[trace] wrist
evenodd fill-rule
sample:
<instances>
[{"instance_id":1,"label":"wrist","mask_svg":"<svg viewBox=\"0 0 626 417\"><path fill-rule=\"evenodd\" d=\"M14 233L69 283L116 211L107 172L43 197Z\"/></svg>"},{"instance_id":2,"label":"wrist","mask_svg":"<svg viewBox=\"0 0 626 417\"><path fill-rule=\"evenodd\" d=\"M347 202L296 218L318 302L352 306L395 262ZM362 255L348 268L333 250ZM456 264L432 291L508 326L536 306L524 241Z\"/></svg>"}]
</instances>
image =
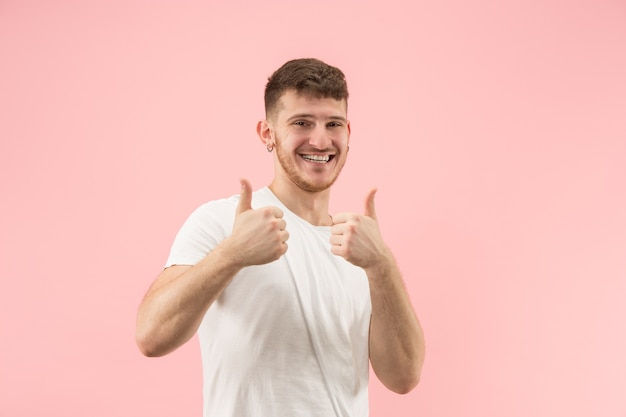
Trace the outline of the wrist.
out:
<instances>
[{"instance_id":1,"label":"wrist","mask_svg":"<svg viewBox=\"0 0 626 417\"><path fill-rule=\"evenodd\" d=\"M383 276L387 276L395 267L395 261L390 251L386 247L385 250L377 259L373 260L371 264L363 268L370 278L374 277Z\"/></svg>"},{"instance_id":2,"label":"wrist","mask_svg":"<svg viewBox=\"0 0 626 417\"><path fill-rule=\"evenodd\" d=\"M218 263L224 269L230 273L235 274L245 267L250 266L246 263L246 259L236 242L234 242L229 236L216 246L210 254L212 261Z\"/></svg>"}]
</instances>

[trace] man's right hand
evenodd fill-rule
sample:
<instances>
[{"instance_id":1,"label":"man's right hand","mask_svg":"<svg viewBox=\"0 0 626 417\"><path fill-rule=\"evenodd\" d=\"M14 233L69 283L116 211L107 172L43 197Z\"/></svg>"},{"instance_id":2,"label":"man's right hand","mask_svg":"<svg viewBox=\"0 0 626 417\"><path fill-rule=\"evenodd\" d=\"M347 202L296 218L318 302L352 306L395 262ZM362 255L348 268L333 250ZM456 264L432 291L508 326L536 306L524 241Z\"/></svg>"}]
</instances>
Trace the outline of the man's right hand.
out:
<instances>
[{"instance_id":1,"label":"man's right hand","mask_svg":"<svg viewBox=\"0 0 626 417\"><path fill-rule=\"evenodd\" d=\"M229 238L238 250L237 258L241 261L244 266L261 265L277 260L287 251L287 241L289 234L286 229L286 223L283 218L283 213L280 208L271 206L253 209L251 205L252 197L252 186L248 180L242 178L240 199L236 210L234 224L231 236Z\"/></svg>"}]
</instances>

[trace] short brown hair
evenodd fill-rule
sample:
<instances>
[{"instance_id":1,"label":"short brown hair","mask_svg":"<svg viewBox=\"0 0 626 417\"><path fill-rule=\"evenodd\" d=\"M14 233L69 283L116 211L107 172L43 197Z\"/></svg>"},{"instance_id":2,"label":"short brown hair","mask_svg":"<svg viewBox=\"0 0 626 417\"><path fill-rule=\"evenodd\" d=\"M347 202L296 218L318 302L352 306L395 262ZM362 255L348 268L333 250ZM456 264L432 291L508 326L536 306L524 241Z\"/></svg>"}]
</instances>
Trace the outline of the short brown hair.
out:
<instances>
[{"instance_id":1,"label":"short brown hair","mask_svg":"<svg viewBox=\"0 0 626 417\"><path fill-rule=\"evenodd\" d=\"M348 99L348 91L345 76L340 69L313 58L302 58L288 61L272 74L268 79L265 89L265 105L266 117L276 110L281 96L288 90L293 90L299 94L303 94L318 98L332 98L337 100Z\"/></svg>"}]
</instances>

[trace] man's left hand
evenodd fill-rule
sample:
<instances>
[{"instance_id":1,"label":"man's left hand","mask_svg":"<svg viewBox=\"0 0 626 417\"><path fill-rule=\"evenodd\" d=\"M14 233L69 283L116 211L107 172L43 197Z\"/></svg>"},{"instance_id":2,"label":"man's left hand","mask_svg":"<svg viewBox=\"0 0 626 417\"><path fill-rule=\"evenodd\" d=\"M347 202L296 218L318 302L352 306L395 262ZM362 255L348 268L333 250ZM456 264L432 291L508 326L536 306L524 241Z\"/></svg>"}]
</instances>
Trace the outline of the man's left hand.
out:
<instances>
[{"instance_id":1,"label":"man's left hand","mask_svg":"<svg viewBox=\"0 0 626 417\"><path fill-rule=\"evenodd\" d=\"M362 268L367 269L376 265L384 258L387 251L387 248L383 241L377 221L374 200L377 189L372 189L368 194L365 201L365 210L363 215L356 213L345 212L333 216L333 225L331 228L331 236L330 240L332 253L344 258L353 264Z\"/></svg>"}]
</instances>

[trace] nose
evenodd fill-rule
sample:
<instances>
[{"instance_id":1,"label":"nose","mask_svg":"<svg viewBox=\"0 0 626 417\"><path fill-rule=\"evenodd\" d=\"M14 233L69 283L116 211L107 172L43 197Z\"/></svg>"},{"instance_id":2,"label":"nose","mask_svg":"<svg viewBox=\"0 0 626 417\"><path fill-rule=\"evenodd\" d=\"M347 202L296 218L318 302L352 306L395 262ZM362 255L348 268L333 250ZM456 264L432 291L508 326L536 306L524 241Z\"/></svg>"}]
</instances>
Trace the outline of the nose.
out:
<instances>
[{"instance_id":1,"label":"nose","mask_svg":"<svg viewBox=\"0 0 626 417\"><path fill-rule=\"evenodd\" d=\"M329 148L331 145L331 138L326 128L323 124L320 124L314 128L311 132L309 139L309 144L317 149L322 150Z\"/></svg>"}]
</instances>

